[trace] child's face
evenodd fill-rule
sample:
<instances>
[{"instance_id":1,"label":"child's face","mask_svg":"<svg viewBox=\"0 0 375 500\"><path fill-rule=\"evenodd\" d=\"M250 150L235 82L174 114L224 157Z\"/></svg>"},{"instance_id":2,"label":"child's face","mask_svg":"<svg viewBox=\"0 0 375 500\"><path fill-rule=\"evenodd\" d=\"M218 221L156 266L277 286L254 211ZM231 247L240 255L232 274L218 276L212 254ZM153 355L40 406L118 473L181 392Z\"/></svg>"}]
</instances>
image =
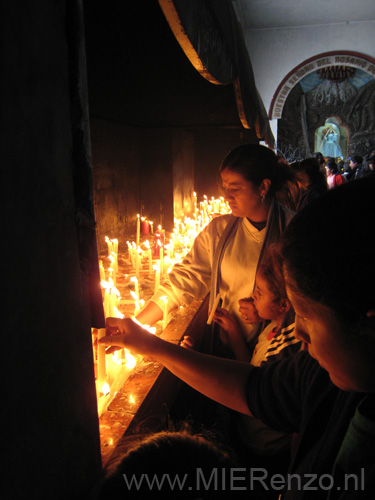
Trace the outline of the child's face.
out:
<instances>
[{"instance_id":1,"label":"child's face","mask_svg":"<svg viewBox=\"0 0 375 500\"><path fill-rule=\"evenodd\" d=\"M263 276L262 272L258 271L256 278L256 286L253 294L254 304L257 310L260 317L264 319L275 320L279 319L281 315L280 306L278 302L275 302L276 298L274 294L270 290L268 286L267 280Z\"/></svg>"}]
</instances>

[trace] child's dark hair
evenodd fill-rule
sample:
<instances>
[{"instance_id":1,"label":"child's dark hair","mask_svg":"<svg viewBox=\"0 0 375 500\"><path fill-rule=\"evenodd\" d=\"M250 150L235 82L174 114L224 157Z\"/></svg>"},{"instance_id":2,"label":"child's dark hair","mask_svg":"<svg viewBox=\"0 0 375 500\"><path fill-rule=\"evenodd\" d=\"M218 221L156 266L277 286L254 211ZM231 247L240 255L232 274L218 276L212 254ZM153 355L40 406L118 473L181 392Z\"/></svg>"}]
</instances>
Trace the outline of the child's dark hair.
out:
<instances>
[{"instance_id":1,"label":"child's dark hair","mask_svg":"<svg viewBox=\"0 0 375 500\"><path fill-rule=\"evenodd\" d=\"M231 450L225 448L208 433L194 434L187 430L179 431L163 431L147 435L124 453L123 457L105 478L100 491L99 500L114 500L126 498L139 499L148 498L154 500L170 498L177 498L185 500L192 500L201 496L195 487L180 483L181 489L177 485L174 492L169 481L164 481L160 487L150 488L149 481L160 482L168 475L172 481L176 481L177 476L181 482L184 477L190 480L190 485L195 480L198 469L203 477L208 478L216 471L238 466L238 462ZM222 498L223 491L210 487L205 490L203 498L212 500ZM139 487L133 486L136 481Z\"/></svg>"},{"instance_id":2,"label":"child's dark hair","mask_svg":"<svg viewBox=\"0 0 375 500\"><path fill-rule=\"evenodd\" d=\"M258 272L261 272L264 277L267 281L270 291L275 297L275 302L278 302L282 300L288 300L283 272L283 261L280 250L280 246L277 244L271 244L267 248L259 266Z\"/></svg>"}]
</instances>

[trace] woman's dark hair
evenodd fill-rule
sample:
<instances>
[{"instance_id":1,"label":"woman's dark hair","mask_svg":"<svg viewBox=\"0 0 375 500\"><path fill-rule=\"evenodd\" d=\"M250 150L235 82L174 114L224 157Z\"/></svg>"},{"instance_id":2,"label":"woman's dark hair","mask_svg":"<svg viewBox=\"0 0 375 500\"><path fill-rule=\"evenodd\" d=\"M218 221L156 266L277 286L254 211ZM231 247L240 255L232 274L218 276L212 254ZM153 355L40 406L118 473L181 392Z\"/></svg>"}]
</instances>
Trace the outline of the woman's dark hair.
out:
<instances>
[{"instance_id":1,"label":"woman's dark hair","mask_svg":"<svg viewBox=\"0 0 375 500\"><path fill-rule=\"evenodd\" d=\"M306 158L296 165L295 170L297 173L302 171L308 176L310 185L314 187L320 194L327 192L328 188L326 178L324 174L321 170L318 160L314 158Z\"/></svg>"},{"instance_id":2,"label":"woman's dark hair","mask_svg":"<svg viewBox=\"0 0 375 500\"><path fill-rule=\"evenodd\" d=\"M337 187L312 202L293 218L282 237L282 253L288 281L298 293L333 310L342 324L352 328L357 328L367 312L375 306L375 265L373 246L370 235L375 221L375 178L364 178Z\"/></svg>"},{"instance_id":3,"label":"woman's dark hair","mask_svg":"<svg viewBox=\"0 0 375 500\"><path fill-rule=\"evenodd\" d=\"M338 163L337 168L338 168L338 172L344 172L345 162L344 160L340 160Z\"/></svg>"},{"instance_id":4,"label":"woman's dark hair","mask_svg":"<svg viewBox=\"0 0 375 500\"><path fill-rule=\"evenodd\" d=\"M312 156L313 158L317 159L320 165L320 166L324 164L325 163L325 159L322 153L320 152L314 152Z\"/></svg>"},{"instance_id":5,"label":"woman's dark hair","mask_svg":"<svg viewBox=\"0 0 375 500\"><path fill-rule=\"evenodd\" d=\"M272 149L258 144L245 144L237 147L228 153L222 162L219 170L218 177L219 186L221 186L221 172L227 168L242 175L244 179L252 183L256 186L260 186L264 179L269 179L271 183L268 193L272 196L281 189L287 180L285 170L279 167L279 159Z\"/></svg>"},{"instance_id":6,"label":"woman's dark hair","mask_svg":"<svg viewBox=\"0 0 375 500\"><path fill-rule=\"evenodd\" d=\"M329 158L326 165L328 170L332 173L334 174L338 173L338 167L334 159L333 158Z\"/></svg>"}]
</instances>

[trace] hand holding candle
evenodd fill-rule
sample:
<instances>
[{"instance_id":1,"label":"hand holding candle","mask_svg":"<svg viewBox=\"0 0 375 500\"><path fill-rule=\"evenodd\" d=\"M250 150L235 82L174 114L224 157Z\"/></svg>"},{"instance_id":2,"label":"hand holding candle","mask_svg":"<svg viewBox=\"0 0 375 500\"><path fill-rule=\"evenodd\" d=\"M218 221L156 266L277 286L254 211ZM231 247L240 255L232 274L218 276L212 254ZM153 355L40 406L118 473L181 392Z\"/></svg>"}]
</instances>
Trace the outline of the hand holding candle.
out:
<instances>
[{"instance_id":1,"label":"hand holding candle","mask_svg":"<svg viewBox=\"0 0 375 500\"><path fill-rule=\"evenodd\" d=\"M213 304L212 308L207 321L207 324L211 324L212 322L213 317L217 307L218 307L220 299L221 299L220 292L216 297Z\"/></svg>"}]
</instances>

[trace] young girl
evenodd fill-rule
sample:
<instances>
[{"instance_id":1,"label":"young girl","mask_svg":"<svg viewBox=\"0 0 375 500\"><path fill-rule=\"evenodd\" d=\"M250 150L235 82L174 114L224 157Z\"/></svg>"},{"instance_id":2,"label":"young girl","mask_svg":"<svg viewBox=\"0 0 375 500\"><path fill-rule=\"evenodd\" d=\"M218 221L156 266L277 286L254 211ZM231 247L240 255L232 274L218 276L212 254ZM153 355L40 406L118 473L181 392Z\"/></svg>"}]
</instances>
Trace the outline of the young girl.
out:
<instances>
[{"instance_id":1,"label":"young girl","mask_svg":"<svg viewBox=\"0 0 375 500\"><path fill-rule=\"evenodd\" d=\"M302 342L294 337L294 312L286 294L285 283L282 272L282 264L280 256L275 245L271 245L265 254L256 275L256 285L252 298L239 300L240 306L239 310L245 321L249 323L259 323L260 332L254 350L248 345L238 324L233 316L226 309L217 308L213 318L223 329L231 346L235 359L249 362L256 367L268 361L285 357L301 349Z\"/></svg>"},{"instance_id":2,"label":"young girl","mask_svg":"<svg viewBox=\"0 0 375 500\"><path fill-rule=\"evenodd\" d=\"M260 333L256 344L253 350L246 342L242 332L233 316L226 310L222 308L217 308L213 318L222 328L226 335L236 360L249 362L254 366L259 366L273 360L284 358L302 349L303 343L294 336L294 311L287 297L285 283L282 271L282 262L276 246L272 244L267 250L256 275L256 285L251 299L240 299L240 312L246 321L259 324ZM267 469L277 473L283 473L289 462L292 436L269 427L260 420L252 416L237 414L236 419L236 426L241 441L246 447L247 451L253 454L256 458L256 463L262 463Z\"/></svg>"}]
</instances>

